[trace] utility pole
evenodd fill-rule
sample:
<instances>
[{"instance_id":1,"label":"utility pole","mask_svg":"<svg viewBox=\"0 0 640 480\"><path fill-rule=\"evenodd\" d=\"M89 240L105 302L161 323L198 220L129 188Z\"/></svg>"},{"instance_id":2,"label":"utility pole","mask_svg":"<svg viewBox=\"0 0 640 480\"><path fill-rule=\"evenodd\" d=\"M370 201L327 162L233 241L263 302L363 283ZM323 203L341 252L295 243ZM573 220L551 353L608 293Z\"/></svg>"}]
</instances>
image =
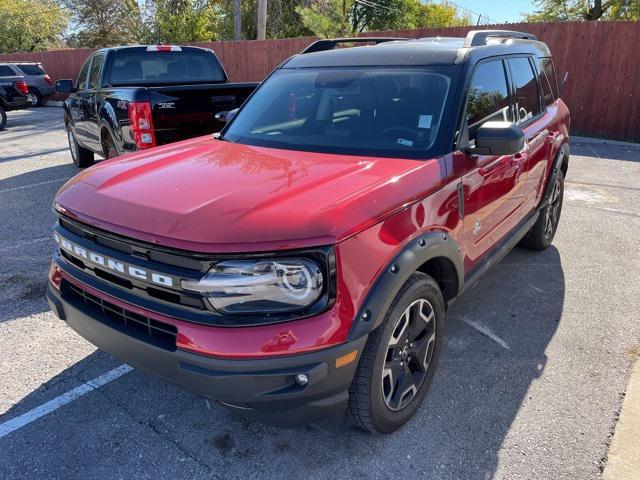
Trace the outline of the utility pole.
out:
<instances>
[{"instance_id":1,"label":"utility pole","mask_svg":"<svg viewBox=\"0 0 640 480\"><path fill-rule=\"evenodd\" d=\"M234 40L241 40L241 0L233 0L233 24Z\"/></svg>"},{"instance_id":2,"label":"utility pole","mask_svg":"<svg viewBox=\"0 0 640 480\"><path fill-rule=\"evenodd\" d=\"M257 40L264 40L266 37L266 31L267 9L267 0L258 0L258 9L257 32Z\"/></svg>"}]
</instances>

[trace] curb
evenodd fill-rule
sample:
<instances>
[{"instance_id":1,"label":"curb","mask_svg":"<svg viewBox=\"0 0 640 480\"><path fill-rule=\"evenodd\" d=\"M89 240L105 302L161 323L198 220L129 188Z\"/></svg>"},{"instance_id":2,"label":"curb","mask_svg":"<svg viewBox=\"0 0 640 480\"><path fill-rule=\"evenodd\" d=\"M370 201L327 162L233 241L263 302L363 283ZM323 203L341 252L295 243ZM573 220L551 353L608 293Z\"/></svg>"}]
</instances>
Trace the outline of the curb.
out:
<instances>
[{"instance_id":1,"label":"curb","mask_svg":"<svg viewBox=\"0 0 640 480\"><path fill-rule=\"evenodd\" d=\"M608 452L607 461L602 475L603 480L636 480L640 478L640 361L636 361L631 373L618 422L615 427L613 439Z\"/></svg>"},{"instance_id":2,"label":"curb","mask_svg":"<svg viewBox=\"0 0 640 480\"><path fill-rule=\"evenodd\" d=\"M623 141L611 140L598 138L577 136L570 136L570 140L572 143L587 144L612 145L616 146L631 147L640 147L640 143L627 142Z\"/></svg>"}]
</instances>

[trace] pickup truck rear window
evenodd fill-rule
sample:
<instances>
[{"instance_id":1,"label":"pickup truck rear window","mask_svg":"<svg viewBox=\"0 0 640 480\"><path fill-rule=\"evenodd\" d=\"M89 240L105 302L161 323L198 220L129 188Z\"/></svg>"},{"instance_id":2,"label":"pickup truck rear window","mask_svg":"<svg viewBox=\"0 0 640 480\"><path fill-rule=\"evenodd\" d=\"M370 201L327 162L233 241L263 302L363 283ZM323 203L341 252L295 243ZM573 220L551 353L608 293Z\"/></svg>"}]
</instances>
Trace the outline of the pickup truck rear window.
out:
<instances>
[{"instance_id":1,"label":"pickup truck rear window","mask_svg":"<svg viewBox=\"0 0 640 480\"><path fill-rule=\"evenodd\" d=\"M286 149L347 154L407 158L426 158L433 149L441 127L452 88L451 67L410 68L398 67L368 68L312 68L279 70L264 83L237 115L223 133L225 139L237 143Z\"/></svg>"},{"instance_id":2,"label":"pickup truck rear window","mask_svg":"<svg viewBox=\"0 0 640 480\"><path fill-rule=\"evenodd\" d=\"M189 52L185 51L173 52L124 52L117 53L112 63L110 71L110 84L114 86L179 84L214 83L224 82L226 79L221 66L213 54L206 52Z\"/></svg>"}]
</instances>

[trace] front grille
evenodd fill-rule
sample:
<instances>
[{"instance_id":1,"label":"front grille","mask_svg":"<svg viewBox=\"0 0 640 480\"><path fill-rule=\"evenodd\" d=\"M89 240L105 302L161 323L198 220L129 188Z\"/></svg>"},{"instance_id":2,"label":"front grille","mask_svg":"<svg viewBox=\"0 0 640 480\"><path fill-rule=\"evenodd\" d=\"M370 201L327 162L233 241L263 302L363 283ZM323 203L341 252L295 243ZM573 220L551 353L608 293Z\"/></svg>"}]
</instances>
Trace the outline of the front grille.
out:
<instances>
[{"instance_id":1,"label":"front grille","mask_svg":"<svg viewBox=\"0 0 640 480\"><path fill-rule=\"evenodd\" d=\"M78 308L84 310L93 318L108 326L147 343L171 351L176 351L177 328L172 325L152 319L120 307L90 293L63 279L61 286L61 291L65 299Z\"/></svg>"}]
</instances>

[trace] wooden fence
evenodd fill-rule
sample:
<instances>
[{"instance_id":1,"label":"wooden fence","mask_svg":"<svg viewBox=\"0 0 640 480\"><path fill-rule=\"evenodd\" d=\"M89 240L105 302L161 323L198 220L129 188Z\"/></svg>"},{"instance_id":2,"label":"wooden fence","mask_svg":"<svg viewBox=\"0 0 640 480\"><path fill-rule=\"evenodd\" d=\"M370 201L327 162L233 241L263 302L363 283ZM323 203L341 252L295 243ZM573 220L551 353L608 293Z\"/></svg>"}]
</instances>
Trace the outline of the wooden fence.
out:
<instances>
[{"instance_id":1,"label":"wooden fence","mask_svg":"<svg viewBox=\"0 0 640 480\"><path fill-rule=\"evenodd\" d=\"M531 32L548 44L553 54L557 72L561 79L567 71L569 76L562 96L572 111L572 133L626 140L640 141L640 22L563 22L559 23L543 23L496 25L482 28L503 28ZM264 78L272 69L289 56L300 51L315 38L309 37L277 40L197 43L214 50L221 59L229 76L232 81L258 81ZM33 60L41 62L53 79L74 78L91 49L76 49L44 52L20 53L0 55L0 60ZM441 36L464 36L472 27L449 28L396 31L377 33L387 36L416 37Z\"/></svg>"}]
</instances>

